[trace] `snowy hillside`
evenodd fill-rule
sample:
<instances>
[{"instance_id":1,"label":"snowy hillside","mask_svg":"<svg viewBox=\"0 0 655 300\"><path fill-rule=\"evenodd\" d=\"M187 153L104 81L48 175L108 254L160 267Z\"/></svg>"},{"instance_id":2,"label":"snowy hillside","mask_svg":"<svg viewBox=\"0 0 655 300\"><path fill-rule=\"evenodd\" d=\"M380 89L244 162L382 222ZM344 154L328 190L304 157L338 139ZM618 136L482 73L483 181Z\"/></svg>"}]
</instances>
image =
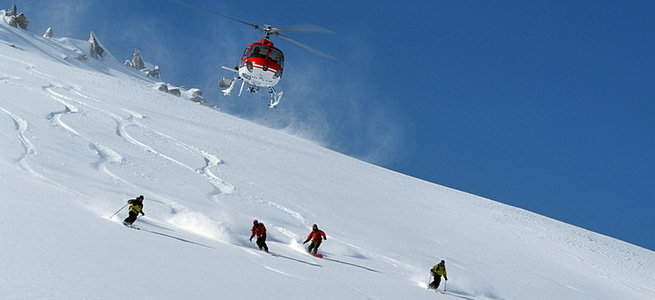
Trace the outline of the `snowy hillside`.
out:
<instances>
[{"instance_id":1,"label":"snowy hillside","mask_svg":"<svg viewBox=\"0 0 655 300\"><path fill-rule=\"evenodd\" d=\"M406 176L331 151L309 141L245 121L158 90L157 83L122 65L107 52L103 59L77 59L89 49L88 41L54 37L49 39L0 23L0 209L1 237L0 299L56 298L61 299L183 299L478 299L655 299L655 252L509 206ZM138 194L145 195L144 215L134 223L142 230L128 229L119 223L128 215L125 209L109 220L110 216ZM445 258L448 273L447 294L443 295L426 290L429 268ZM306 254L302 242L315 222L328 236L319 251L326 255L322 260ZM248 239L253 218L267 225L270 255L261 252Z\"/></svg>"}]
</instances>

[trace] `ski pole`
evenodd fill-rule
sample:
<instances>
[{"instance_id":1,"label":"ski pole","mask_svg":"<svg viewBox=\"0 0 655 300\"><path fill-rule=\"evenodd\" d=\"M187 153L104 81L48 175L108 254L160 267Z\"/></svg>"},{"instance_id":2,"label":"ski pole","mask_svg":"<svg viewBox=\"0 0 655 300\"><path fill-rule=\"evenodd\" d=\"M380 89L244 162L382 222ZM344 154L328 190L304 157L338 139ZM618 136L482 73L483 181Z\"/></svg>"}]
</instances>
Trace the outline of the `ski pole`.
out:
<instances>
[{"instance_id":1,"label":"ski pole","mask_svg":"<svg viewBox=\"0 0 655 300\"><path fill-rule=\"evenodd\" d=\"M114 216L116 215L128 205L130 204L126 204L122 207L112 215L108 218L110 219Z\"/></svg>"},{"instance_id":2,"label":"ski pole","mask_svg":"<svg viewBox=\"0 0 655 300\"><path fill-rule=\"evenodd\" d=\"M448 291L447 290L447 280L445 280L444 285L444 292Z\"/></svg>"}]
</instances>

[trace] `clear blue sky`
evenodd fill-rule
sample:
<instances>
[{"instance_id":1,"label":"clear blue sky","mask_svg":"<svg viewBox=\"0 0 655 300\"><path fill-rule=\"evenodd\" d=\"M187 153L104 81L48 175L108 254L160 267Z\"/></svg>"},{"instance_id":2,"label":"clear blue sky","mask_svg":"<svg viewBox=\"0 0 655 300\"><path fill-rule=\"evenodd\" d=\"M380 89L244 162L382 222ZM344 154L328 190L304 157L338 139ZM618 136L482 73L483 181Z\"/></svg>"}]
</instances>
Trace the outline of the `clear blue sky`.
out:
<instances>
[{"instance_id":1,"label":"clear blue sky","mask_svg":"<svg viewBox=\"0 0 655 300\"><path fill-rule=\"evenodd\" d=\"M186 1L249 22L284 27L309 23L332 29L334 34L290 33L293 38L339 58L332 60L314 55L283 40L274 40L287 56L285 76L278 87L286 93L279 109L267 110L265 94L226 98L218 93L217 80L228 73L219 69L220 65L234 66L245 46L261 38L261 34L241 24L164 0L116 1L35 1L17 1L18 8L32 20L29 30L40 34L51 25L56 35L87 39L91 29L118 60L129 59L134 48L139 48L146 61L160 65L164 81L203 89L206 99L218 105L226 112L317 140L328 147L416 177L509 204L655 250L654 234L655 138L655 2L647 1L326 1Z\"/></svg>"}]
</instances>

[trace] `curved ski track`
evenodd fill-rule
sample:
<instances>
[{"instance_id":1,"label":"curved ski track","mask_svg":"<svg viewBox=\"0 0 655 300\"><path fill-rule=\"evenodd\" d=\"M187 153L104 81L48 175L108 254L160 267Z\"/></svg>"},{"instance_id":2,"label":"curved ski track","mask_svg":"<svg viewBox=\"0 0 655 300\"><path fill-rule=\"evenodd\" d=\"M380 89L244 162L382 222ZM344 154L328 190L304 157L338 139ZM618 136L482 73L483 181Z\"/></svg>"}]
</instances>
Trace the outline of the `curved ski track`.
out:
<instances>
[{"instance_id":1,"label":"curved ski track","mask_svg":"<svg viewBox=\"0 0 655 300\"><path fill-rule=\"evenodd\" d=\"M70 87L62 88L57 88L51 85L43 88L53 100L64 105L64 110L50 113L47 117L53 124L83 139L89 143L89 147L97 152L99 159L94 165L100 170L115 179L131 185L127 180L121 178L107 169L106 164L111 163L121 163L124 159L119 152L83 136L63 120L64 115L82 112L76 105L97 111L111 118L116 123L115 134L127 142L172 163L190 171L203 176L215 189L215 194L229 194L235 191L233 186L225 182L210 170L223 162L216 155L181 142L158 131L149 128L136 121L144 116L135 112L124 110L130 117L124 118L106 109L101 108L102 101L86 95ZM129 127L135 127L158 136L179 147L189 152L194 153L202 157L205 165L195 168L159 151L153 147L133 137L129 132ZM73 92L74 96L67 96L64 92ZM75 96L84 99L88 101L77 100ZM64 89L63 93L54 89ZM175 203L177 208L181 207L179 203Z\"/></svg>"}]
</instances>

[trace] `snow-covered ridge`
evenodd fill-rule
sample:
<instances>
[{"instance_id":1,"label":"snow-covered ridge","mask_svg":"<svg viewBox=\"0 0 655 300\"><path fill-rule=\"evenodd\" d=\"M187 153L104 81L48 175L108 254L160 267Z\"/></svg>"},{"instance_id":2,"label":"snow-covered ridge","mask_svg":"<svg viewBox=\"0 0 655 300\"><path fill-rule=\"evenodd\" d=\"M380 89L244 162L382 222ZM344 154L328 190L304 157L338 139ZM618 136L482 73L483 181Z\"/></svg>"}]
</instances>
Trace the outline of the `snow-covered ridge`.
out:
<instances>
[{"instance_id":1,"label":"snow-covered ridge","mask_svg":"<svg viewBox=\"0 0 655 300\"><path fill-rule=\"evenodd\" d=\"M0 177L3 267L0 272L0 295L4 298L114 298L135 297L153 299L201 298L206 299L299 299L307 297L323 299L428 299L434 296L455 299L655 299L655 252L509 206L406 176L324 149L315 143L235 118L215 110L157 91L157 82L119 63L106 48L104 59L77 59L88 52L89 42L67 38L45 38L0 23ZM136 221L139 231L120 226L126 210L108 220L126 201L142 193L145 197L145 216ZM439 296L426 290L429 268L443 258L447 261L449 294ZM329 236L319 251L327 256L322 260L307 256L301 243L316 222ZM268 229L268 245L274 255L263 254L248 239L253 218L264 222Z\"/></svg>"}]
</instances>

